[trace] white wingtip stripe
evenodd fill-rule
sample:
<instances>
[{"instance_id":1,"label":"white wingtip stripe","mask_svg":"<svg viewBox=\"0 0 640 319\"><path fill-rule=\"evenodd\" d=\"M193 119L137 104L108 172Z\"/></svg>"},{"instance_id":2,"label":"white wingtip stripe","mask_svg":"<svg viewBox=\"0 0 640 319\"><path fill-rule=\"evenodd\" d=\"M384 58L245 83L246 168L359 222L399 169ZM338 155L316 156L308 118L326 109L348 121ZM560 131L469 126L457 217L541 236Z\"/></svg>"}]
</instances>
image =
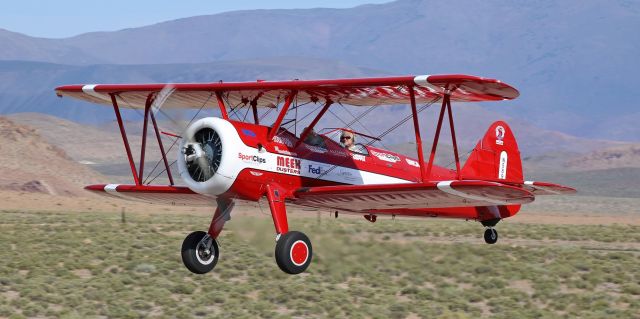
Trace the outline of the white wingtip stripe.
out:
<instances>
[{"instance_id":1,"label":"white wingtip stripe","mask_svg":"<svg viewBox=\"0 0 640 319\"><path fill-rule=\"evenodd\" d=\"M433 93L440 94L445 92L446 91L442 88L434 85L429 82L428 79L431 75L420 75L414 77L414 83L419 86L426 88L431 92Z\"/></svg>"},{"instance_id":2,"label":"white wingtip stripe","mask_svg":"<svg viewBox=\"0 0 640 319\"><path fill-rule=\"evenodd\" d=\"M113 196L119 197L125 199L130 199L130 198L122 194L117 191L117 187L121 185L119 184L106 184L104 188L105 192Z\"/></svg>"},{"instance_id":3,"label":"white wingtip stripe","mask_svg":"<svg viewBox=\"0 0 640 319\"><path fill-rule=\"evenodd\" d=\"M456 190L451 187L451 183L455 181L443 181L437 183L437 188L446 193L456 196L468 199L479 201L492 203L498 205L508 205L509 203L504 201L496 200L480 196L471 195L466 193L462 192Z\"/></svg>"},{"instance_id":4,"label":"white wingtip stripe","mask_svg":"<svg viewBox=\"0 0 640 319\"><path fill-rule=\"evenodd\" d=\"M117 186L118 188L119 184L106 184L104 188L105 192L112 193L117 193Z\"/></svg>"},{"instance_id":5,"label":"white wingtip stripe","mask_svg":"<svg viewBox=\"0 0 640 319\"><path fill-rule=\"evenodd\" d=\"M95 90L96 84L87 84L89 85L85 85L82 87L82 91L86 94L101 100L108 101L110 101L110 98L108 98L104 95L96 92Z\"/></svg>"},{"instance_id":6,"label":"white wingtip stripe","mask_svg":"<svg viewBox=\"0 0 640 319\"><path fill-rule=\"evenodd\" d=\"M419 75L414 77L414 83L418 84L416 85L424 86L429 84L428 79L429 75Z\"/></svg>"}]
</instances>

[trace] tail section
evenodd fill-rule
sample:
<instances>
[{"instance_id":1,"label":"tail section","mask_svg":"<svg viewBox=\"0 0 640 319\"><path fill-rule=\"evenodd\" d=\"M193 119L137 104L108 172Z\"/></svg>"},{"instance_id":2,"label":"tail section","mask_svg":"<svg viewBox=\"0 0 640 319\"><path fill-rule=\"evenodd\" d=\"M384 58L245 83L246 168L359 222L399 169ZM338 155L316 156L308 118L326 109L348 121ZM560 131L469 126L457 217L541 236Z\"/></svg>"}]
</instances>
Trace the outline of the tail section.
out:
<instances>
[{"instance_id":1,"label":"tail section","mask_svg":"<svg viewBox=\"0 0 640 319\"><path fill-rule=\"evenodd\" d=\"M519 183L523 183L523 177L522 164L519 150L513 132L506 122L502 121L497 121L492 124L480 141L476 145L462 169L461 174L463 179L475 179L490 180Z\"/></svg>"}]
</instances>

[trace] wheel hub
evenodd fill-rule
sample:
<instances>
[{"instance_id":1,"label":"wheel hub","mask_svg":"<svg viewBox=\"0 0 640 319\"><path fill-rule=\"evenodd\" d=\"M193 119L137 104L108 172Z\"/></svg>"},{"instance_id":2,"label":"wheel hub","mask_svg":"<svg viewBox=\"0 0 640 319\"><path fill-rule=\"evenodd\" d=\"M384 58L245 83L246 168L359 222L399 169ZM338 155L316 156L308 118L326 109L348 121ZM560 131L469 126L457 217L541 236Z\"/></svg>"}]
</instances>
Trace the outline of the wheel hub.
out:
<instances>
[{"instance_id":1,"label":"wheel hub","mask_svg":"<svg viewBox=\"0 0 640 319\"><path fill-rule=\"evenodd\" d=\"M207 234L198 244L196 248L196 256L199 262L203 264L209 264L213 261L215 257L211 249L212 245L212 238Z\"/></svg>"},{"instance_id":2,"label":"wheel hub","mask_svg":"<svg viewBox=\"0 0 640 319\"><path fill-rule=\"evenodd\" d=\"M308 255L308 248L306 244L302 241L300 240L294 243L291 248L290 256L293 263L298 266L302 265L307 261Z\"/></svg>"}]
</instances>

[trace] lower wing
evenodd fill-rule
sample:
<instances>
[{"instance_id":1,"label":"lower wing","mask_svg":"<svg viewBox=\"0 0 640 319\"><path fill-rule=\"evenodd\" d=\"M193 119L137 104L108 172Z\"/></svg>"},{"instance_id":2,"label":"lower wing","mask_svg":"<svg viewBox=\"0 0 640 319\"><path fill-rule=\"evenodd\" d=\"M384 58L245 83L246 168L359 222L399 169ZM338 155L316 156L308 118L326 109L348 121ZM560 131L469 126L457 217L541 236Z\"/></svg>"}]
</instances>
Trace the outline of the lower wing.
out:
<instances>
[{"instance_id":1,"label":"lower wing","mask_svg":"<svg viewBox=\"0 0 640 319\"><path fill-rule=\"evenodd\" d=\"M356 212L364 212L373 210L462 207L513 205L527 204L533 201L535 197L531 191L518 187L490 181L458 180L436 182L397 184L331 186L302 188L294 192L294 198L292 202L299 205Z\"/></svg>"},{"instance_id":2,"label":"lower wing","mask_svg":"<svg viewBox=\"0 0 640 319\"><path fill-rule=\"evenodd\" d=\"M129 185L109 184L102 184L98 185L92 185L85 187L85 189L106 196L131 200L150 203L163 204L186 206L208 206L215 205L215 197L206 196L193 192L188 187L174 186Z\"/></svg>"}]
</instances>

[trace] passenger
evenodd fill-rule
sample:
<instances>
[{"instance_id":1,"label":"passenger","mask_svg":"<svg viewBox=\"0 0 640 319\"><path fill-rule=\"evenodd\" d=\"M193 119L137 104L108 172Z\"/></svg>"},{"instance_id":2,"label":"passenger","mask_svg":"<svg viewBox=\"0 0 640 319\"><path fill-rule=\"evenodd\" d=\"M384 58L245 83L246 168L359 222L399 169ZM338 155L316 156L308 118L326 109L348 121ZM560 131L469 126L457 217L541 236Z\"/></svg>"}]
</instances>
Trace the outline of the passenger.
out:
<instances>
[{"instance_id":1,"label":"passenger","mask_svg":"<svg viewBox=\"0 0 640 319\"><path fill-rule=\"evenodd\" d=\"M325 144L323 138L315 132L313 128L311 128L308 134L305 139L304 143L314 146L322 147L325 148ZM307 130L308 127L304 129Z\"/></svg>"}]
</instances>

